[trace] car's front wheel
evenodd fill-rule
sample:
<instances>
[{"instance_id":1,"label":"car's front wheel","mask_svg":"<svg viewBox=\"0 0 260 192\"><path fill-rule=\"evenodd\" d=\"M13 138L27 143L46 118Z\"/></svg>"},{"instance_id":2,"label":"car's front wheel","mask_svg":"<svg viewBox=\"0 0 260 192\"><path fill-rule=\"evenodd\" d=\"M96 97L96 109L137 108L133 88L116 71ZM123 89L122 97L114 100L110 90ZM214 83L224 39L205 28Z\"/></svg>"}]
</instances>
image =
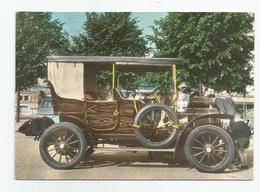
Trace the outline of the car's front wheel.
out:
<instances>
[{"instance_id":1,"label":"car's front wheel","mask_svg":"<svg viewBox=\"0 0 260 192\"><path fill-rule=\"evenodd\" d=\"M191 131L187 138L185 143L184 150L186 158L190 164L190 165L194 167L198 170L204 172L220 172L225 170L232 162L234 158L235 150L234 143L232 139L228 133L223 129L214 125L203 125L198 127Z\"/></svg>"}]
</instances>

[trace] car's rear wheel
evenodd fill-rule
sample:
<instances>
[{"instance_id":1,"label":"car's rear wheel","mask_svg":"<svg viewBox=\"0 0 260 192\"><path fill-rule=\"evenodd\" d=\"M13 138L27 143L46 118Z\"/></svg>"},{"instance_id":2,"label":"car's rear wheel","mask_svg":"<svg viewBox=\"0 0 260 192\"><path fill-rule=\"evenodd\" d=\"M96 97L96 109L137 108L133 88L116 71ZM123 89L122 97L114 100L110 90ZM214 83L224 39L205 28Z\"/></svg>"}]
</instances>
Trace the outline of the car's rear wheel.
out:
<instances>
[{"instance_id":1,"label":"car's rear wheel","mask_svg":"<svg viewBox=\"0 0 260 192\"><path fill-rule=\"evenodd\" d=\"M41 138L39 147L41 156L44 162L51 167L55 169L69 169L74 167L79 164L81 160L85 157L86 151L87 143L85 135L80 128L73 124L65 122L61 122L53 125L48 128L44 133Z\"/></svg>"},{"instance_id":2,"label":"car's rear wheel","mask_svg":"<svg viewBox=\"0 0 260 192\"><path fill-rule=\"evenodd\" d=\"M220 172L225 170L232 162L234 158L235 150L234 143L232 139L228 133L224 130L219 127L212 125L203 125L198 127L191 131L186 140L184 148L185 155L190 165L194 167L198 170L204 172Z\"/></svg>"}]
</instances>

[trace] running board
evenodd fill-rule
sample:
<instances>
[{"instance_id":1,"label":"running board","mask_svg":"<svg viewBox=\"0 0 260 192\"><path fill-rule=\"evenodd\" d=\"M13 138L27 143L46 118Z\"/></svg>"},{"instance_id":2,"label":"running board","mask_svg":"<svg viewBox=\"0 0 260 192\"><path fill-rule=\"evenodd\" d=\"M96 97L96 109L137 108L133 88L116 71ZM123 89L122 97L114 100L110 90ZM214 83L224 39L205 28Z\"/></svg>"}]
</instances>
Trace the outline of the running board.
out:
<instances>
[{"instance_id":1,"label":"running board","mask_svg":"<svg viewBox=\"0 0 260 192\"><path fill-rule=\"evenodd\" d=\"M146 151L151 152L175 152L175 149L160 149L148 148L132 147L98 147L93 149L96 151L123 151L140 152L148 152Z\"/></svg>"}]
</instances>

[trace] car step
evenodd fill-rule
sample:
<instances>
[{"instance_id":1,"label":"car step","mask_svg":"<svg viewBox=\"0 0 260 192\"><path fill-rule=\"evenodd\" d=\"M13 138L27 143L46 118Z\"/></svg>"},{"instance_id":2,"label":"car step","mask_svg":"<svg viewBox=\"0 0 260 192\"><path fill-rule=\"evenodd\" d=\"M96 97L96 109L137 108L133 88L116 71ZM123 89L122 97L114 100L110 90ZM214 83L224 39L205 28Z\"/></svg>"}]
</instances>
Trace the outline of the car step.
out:
<instances>
[{"instance_id":1,"label":"car step","mask_svg":"<svg viewBox=\"0 0 260 192\"><path fill-rule=\"evenodd\" d=\"M156 152L154 151L161 152L173 152L176 150L174 149L160 149L148 148L132 147L98 147L94 149L96 150L94 151L122 151L141 152L152 151Z\"/></svg>"}]
</instances>

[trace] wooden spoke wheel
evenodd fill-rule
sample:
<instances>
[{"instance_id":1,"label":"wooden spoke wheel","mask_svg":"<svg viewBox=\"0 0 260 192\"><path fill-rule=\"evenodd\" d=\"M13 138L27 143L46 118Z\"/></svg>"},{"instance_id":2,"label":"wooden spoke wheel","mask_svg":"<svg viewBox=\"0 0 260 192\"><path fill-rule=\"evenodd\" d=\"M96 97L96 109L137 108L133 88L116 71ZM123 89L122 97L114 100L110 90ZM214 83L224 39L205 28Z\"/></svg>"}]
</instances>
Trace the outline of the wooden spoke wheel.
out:
<instances>
[{"instance_id":1,"label":"wooden spoke wheel","mask_svg":"<svg viewBox=\"0 0 260 192\"><path fill-rule=\"evenodd\" d=\"M79 164L81 160L85 157L87 144L85 134L78 127L73 124L65 122L61 122L63 123L58 123L51 126L45 131L40 142L40 153L42 158L46 164L53 168L58 169L67 169L72 168L78 164Z\"/></svg>"},{"instance_id":2,"label":"wooden spoke wheel","mask_svg":"<svg viewBox=\"0 0 260 192\"><path fill-rule=\"evenodd\" d=\"M212 125L204 125L199 127L198 127L191 131L187 138L184 149L186 157L189 163L194 167L200 171L205 172L218 172L222 171L233 162L235 150L234 144L232 139L226 131L216 126Z\"/></svg>"}]
</instances>

